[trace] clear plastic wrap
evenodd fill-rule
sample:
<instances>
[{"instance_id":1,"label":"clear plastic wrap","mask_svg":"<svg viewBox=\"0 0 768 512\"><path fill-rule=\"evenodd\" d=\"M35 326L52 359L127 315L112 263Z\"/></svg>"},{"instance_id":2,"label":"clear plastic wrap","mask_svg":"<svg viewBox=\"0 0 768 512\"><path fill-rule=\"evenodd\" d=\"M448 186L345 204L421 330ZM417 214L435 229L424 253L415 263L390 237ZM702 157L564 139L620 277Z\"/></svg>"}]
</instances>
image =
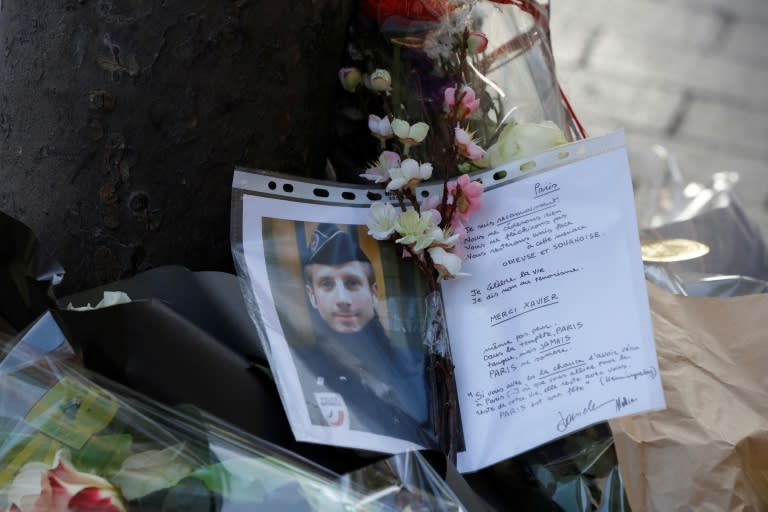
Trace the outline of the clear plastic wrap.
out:
<instances>
[{"instance_id":1,"label":"clear plastic wrap","mask_svg":"<svg viewBox=\"0 0 768 512\"><path fill-rule=\"evenodd\" d=\"M342 483L350 485L353 489L366 489L368 493L366 500L386 505L393 510L419 512L446 511L444 512L466 510L459 501L445 480L441 478L419 452L405 452L380 461L345 475L342 479Z\"/></svg>"},{"instance_id":2,"label":"clear plastic wrap","mask_svg":"<svg viewBox=\"0 0 768 512\"><path fill-rule=\"evenodd\" d=\"M768 250L760 230L747 216L736 198L735 190L739 175L734 172L714 172L709 184L686 183L672 156L662 147L633 152L634 173L638 175L636 190L638 216L644 248L646 279L673 293L694 296L731 296L765 292L768 287Z\"/></svg>"},{"instance_id":3,"label":"clear plastic wrap","mask_svg":"<svg viewBox=\"0 0 768 512\"><path fill-rule=\"evenodd\" d=\"M252 436L243 433L197 409L167 407L73 365L61 332L57 334L50 315L40 320L48 330L48 337L25 335L0 361L0 510L73 510L116 511L203 510L372 511L403 510L380 489L408 484L407 491L437 512L463 510L457 497L416 453L391 465L394 471L363 470L366 474L377 475L375 481L341 476Z\"/></svg>"},{"instance_id":4,"label":"clear plastic wrap","mask_svg":"<svg viewBox=\"0 0 768 512\"><path fill-rule=\"evenodd\" d=\"M472 488L496 510L510 510L514 504L514 510L573 512L614 511L621 512L629 510L620 468L618 463L612 435L606 423L600 423L484 469L476 473L465 475Z\"/></svg>"},{"instance_id":5,"label":"clear plastic wrap","mask_svg":"<svg viewBox=\"0 0 768 512\"><path fill-rule=\"evenodd\" d=\"M231 505L252 506L251 510L269 510L269 502L293 506L287 510L311 510L308 506L297 507L297 503L330 503L330 510L341 510L345 500L333 474L297 458L292 458L272 446L222 428L203 415L196 417L167 408L118 386L106 383L59 359L40 358L32 351L26 365L13 365L10 372L3 369L0 381L0 415L3 431L0 447L0 485L4 508L15 504L25 511L40 505L46 510L66 510L48 502L63 485L69 507L91 505L96 510L164 510L193 503L207 507L217 503L224 509ZM21 347L17 347L15 360L19 360Z\"/></svg>"},{"instance_id":6,"label":"clear plastic wrap","mask_svg":"<svg viewBox=\"0 0 768 512\"><path fill-rule=\"evenodd\" d=\"M532 473L540 485L545 495L567 512L613 511L620 512L629 510L620 468L617 459L612 437L607 424L602 423L523 455L520 459Z\"/></svg>"},{"instance_id":7,"label":"clear plastic wrap","mask_svg":"<svg viewBox=\"0 0 768 512\"><path fill-rule=\"evenodd\" d=\"M549 3L532 0L465 0L454 2L427 0L364 0L359 2L350 24L344 64L339 76L341 82L333 115L329 159L332 177L345 181L359 181L358 175L380 153L379 144L369 132L369 121L403 119L412 125L423 121L433 128L424 146L412 148L412 157L421 161L440 162L446 157L436 149L449 147L453 138L453 127L441 123L452 97L465 103L472 112L468 117L473 135L480 146L488 149L491 167L527 154L524 141L518 147L512 132L516 124L550 123L566 133L567 141L583 138L584 134L557 83L549 33ZM385 92L392 105L392 110L380 100L379 92ZM458 82L472 88L465 94L455 89ZM476 101L480 107L469 106ZM473 164L466 169L479 168Z\"/></svg>"},{"instance_id":8,"label":"clear plastic wrap","mask_svg":"<svg viewBox=\"0 0 768 512\"><path fill-rule=\"evenodd\" d=\"M2 316L0 316L0 346L5 343L13 339L17 332L4 320Z\"/></svg>"}]
</instances>

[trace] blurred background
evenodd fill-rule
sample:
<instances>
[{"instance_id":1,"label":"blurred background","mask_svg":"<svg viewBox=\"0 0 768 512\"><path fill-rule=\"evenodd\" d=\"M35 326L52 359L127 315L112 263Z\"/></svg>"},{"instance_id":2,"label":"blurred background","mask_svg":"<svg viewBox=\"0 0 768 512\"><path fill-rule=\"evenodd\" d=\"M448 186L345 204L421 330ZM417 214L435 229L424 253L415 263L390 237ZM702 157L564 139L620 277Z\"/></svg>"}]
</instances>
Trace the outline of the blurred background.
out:
<instances>
[{"instance_id":1,"label":"blurred background","mask_svg":"<svg viewBox=\"0 0 768 512\"><path fill-rule=\"evenodd\" d=\"M740 176L734 192L748 215L768 237L768 67L768 0L551 0L553 43L558 76L589 136L598 136L620 128L625 128L629 150L649 148L656 144L663 145L676 160L684 179L710 186L715 172L734 171Z\"/></svg>"}]
</instances>

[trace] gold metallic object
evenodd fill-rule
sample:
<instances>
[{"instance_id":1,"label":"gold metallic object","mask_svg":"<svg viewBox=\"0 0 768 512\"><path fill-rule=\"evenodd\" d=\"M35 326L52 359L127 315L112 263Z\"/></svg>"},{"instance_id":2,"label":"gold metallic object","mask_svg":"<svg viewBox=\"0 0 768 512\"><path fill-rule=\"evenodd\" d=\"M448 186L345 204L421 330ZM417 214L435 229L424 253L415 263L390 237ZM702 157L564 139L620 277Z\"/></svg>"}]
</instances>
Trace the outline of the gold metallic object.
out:
<instances>
[{"instance_id":1,"label":"gold metallic object","mask_svg":"<svg viewBox=\"0 0 768 512\"><path fill-rule=\"evenodd\" d=\"M647 240L641 242L641 251L643 261L650 262L677 262L691 260L705 255L710 252L710 247L703 243L687 239L664 239L662 240Z\"/></svg>"}]
</instances>

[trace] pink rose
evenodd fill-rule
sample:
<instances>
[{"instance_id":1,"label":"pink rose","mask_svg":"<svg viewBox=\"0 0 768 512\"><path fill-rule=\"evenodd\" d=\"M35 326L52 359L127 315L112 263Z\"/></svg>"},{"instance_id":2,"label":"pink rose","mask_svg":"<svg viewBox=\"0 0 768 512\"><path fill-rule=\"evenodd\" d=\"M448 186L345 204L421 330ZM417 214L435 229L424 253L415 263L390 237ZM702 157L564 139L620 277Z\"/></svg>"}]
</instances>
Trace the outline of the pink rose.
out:
<instances>
[{"instance_id":1,"label":"pink rose","mask_svg":"<svg viewBox=\"0 0 768 512\"><path fill-rule=\"evenodd\" d=\"M31 463L21 469L7 492L11 505L7 512L126 512L125 504L116 487L106 480L96 475L78 471L61 458L58 452L52 469L41 468L39 463Z\"/></svg>"}]
</instances>

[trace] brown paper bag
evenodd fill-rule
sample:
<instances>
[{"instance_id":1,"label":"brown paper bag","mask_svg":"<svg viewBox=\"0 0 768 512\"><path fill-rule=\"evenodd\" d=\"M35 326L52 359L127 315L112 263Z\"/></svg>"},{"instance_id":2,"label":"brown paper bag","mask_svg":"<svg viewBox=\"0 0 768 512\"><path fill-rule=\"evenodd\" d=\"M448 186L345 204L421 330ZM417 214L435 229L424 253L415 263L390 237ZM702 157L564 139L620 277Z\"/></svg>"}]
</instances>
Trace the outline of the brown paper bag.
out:
<instances>
[{"instance_id":1,"label":"brown paper bag","mask_svg":"<svg viewBox=\"0 0 768 512\"><path fill-rule=\"evenodd\" d=\"M634 511L768 511L768 294L723 298L700 298L676 296L649 284L649 296L662 380L667 404L666 410L617 419L610 422L630 504Z\"/></svg>"}]
</instances>

